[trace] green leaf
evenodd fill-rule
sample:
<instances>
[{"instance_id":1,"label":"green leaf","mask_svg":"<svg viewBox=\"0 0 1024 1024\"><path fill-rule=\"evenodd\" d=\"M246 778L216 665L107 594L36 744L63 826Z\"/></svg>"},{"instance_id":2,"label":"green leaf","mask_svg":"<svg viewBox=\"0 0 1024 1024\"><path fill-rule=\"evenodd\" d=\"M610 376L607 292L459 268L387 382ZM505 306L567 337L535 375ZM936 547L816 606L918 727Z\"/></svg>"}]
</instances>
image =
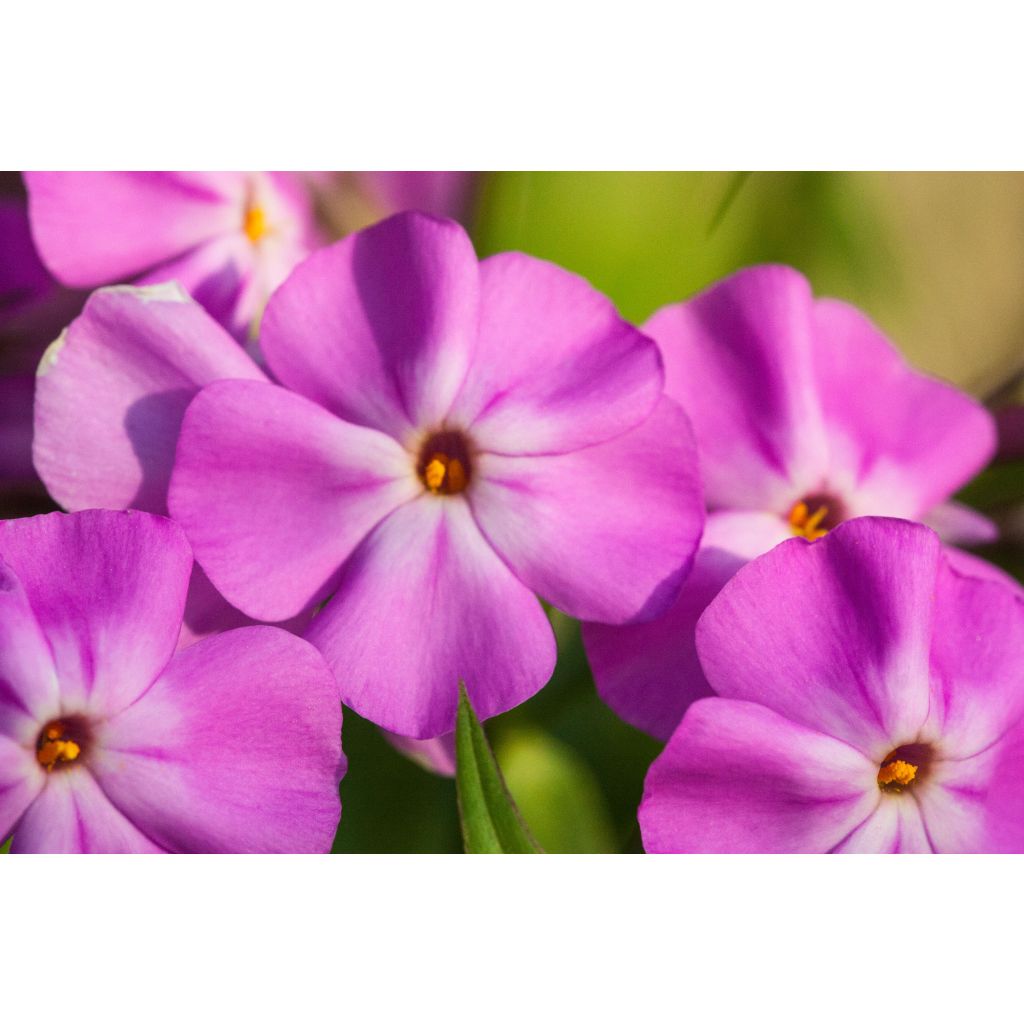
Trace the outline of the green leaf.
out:
<instances>
[{"instance_id":1,"label":"green leaf","mask_svg":"<svg viewBox=\"0 0 1024 1024\"><path fill-rule=\"evenodd\" d=\"M12 839L8 839L0 848L0 854L6 854L10 852L11 840Z\"/></svg>"},{"instance_id":2,"label":"green leaf","mask_svg":"<svg viewBox=\"0 0 1024 1024\"><path fill-rule=\"evenodd\" d=\"M483 729L472 708L464 684L460 684L460 693L456 731L456 790L466 853L536 853L543 852L530 835L508 791Z\"/></svg>"}]
</instances>

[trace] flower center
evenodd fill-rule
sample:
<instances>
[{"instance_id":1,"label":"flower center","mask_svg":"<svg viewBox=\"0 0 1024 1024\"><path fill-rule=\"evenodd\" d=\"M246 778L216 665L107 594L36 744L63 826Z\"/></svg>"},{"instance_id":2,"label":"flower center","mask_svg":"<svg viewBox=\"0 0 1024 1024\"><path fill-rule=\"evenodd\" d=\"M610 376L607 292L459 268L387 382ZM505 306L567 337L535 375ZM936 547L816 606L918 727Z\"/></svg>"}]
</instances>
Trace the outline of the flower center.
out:
<instances>
[{"instance_id":1,"label":"flower center","mask_svg":"<svg viewBox=\"0 0 1024 1024\"><path fill-rule=\"evenodd\" d=\"M439 431L429 436L422 445L417 464L417 472L426 489L435 495L454 495L466 490L471 478L471 456L467 439L457 431Z\"/></svg>"},{"instance_id":2,"label":"flower center","mask_svg":"<svg viewBox=\"0 0 1024 1024\"><path fill-rule=\"evenodd\" d=\"M795 502L788 514L788 523L793 534L811 541L821 538L846 519L846 511L841 501L833 496L825 494L811 494Z\"/></svg>"},{"instance_id":3,"label":"flower center","mask_svg":"<svg viewBox=\"0 0 1024 1024\"><path fill-rule=\"evenodd\" d=\"M257 243L268 233L269 227L263 207L257 204L252 204L246 209L243 230L246 235L253 244Z\"/></svg>"},{"instance_id":4,"label":"flower center","mask_svg":"<svg viewBox=\"0 0 1024 1024\"><path fill-rule=\"evenodd\" d=\"M926 774L933 755L932 748L925 744L909 744L894 749L882 760L877 777L878 786L884 792L899 793L913 785L918 785Z\"/></svg>"},{"instance_id":5,"label":"flower center","mask_svg":"<svg viewBox=\"0 0 1024 1024\"><path fill-rule=\"evenodd\" d=\"M85 721L76 717L71 717L51 721L42 729L38 737L36 754L37 760L48 772L65 767L80 759L87 744L88 730Z\"/></svg>"}]
</instances>

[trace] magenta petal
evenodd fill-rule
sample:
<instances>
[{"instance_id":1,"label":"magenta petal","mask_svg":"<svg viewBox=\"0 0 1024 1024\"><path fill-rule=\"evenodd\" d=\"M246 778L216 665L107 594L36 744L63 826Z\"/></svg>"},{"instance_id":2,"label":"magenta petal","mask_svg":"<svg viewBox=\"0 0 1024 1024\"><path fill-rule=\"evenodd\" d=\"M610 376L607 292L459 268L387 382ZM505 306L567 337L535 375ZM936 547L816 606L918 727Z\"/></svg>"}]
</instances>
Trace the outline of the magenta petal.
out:
<instances>
[{"instance_id":1,"label":"magenta petal","mask_svg":"<svg viewBox=\"0 0 1024 1024\"><path fill-rule=\"evenodd\" d=\"M814 328L817 341L813 349L814 366L835 475L848 477L857 496L857 514L881 514L918 518L943 501L978 472L993 455L997 443L993 417L973 399L949 385L914 371L873 323L855 308L838 300L821 299L814 306Z\"/></svg>"},{"instance_id":2,"label":"magenta petal","mask_svg":"<svg viewBox=\"0 0 1024 1024\"><path fill-rule=\"evenodd\" d=\"M985 799L984 808L988 848L997 852L1024 853L1024 721L1005 735L994 751L995 755Z\"/></svg>"},{"instance_id":3,"label":"magenta petal","mask_svg":"<svg viewBox=\"0 0 1024 1024\"><path fill-rule=\"evenodd\" d=\"M303 397L268 383L220 380L204 389L189 406L181 431L169 502L174 518L183 525L198 559L215 586L229 601L254 618L273 621L288 619L333 592L341 565L370 530L397 505L422 492L411 456L386 434L344 422Z\"/></svg>"},{"instance_id":4,"label":"magenta petal","mask_svg":"<svg viewBox=\"0 0 1024 1024\"><path fill-rule=\"evenodd\" d=\"M599 695L622 719L662 740L667 740L678 725L687 707L696 700L713 694L698 660L695 643L695 625L709 603L746 560L716 548L701 548L676 602L666 613L652 621L632 625L614 626L588 622L583 624L583 641Z\"/></svg>"},{"instance_id":5,"label":"magenta petal","mask_svg":"<svg viewBox=\"0 0 1024 1024\"><path fill-rule=\"evenodd\" d=\"M521 581L541 596L572 616L602 622L642 621L657 616L671 606L690 567L700 537L704 517L695 450L687 419L675 404L665 398L641 425L614 440L564 455L520 458L481 453L475 466L480 478L470 491L472 509L484 533Z\"/></svg>"},{"instance_id":6,"label":"magenta petal","mask_svg":"<svg viewBox=\"0 0 1024 1024\"><path fill-rule=\"evenodd\" d=\"M691 418L700 449L708 504L713 508L724 507L778 510L792 495L819 483L827 466L826 442L811 367L813 297L807 282L798 272L784 266L762 266L740 271L687 302L662 308L642 328L658 342L665 361L667 395L679 402Z\"/></svg>"},{"instance_id":7,"label":"magenta petal","mask_svg":"<svg viewBox=\"0 0 1024 1024\"><path fill-rule=\"evenodd\" d=\"M382 207L389 212L416 210L442 217L463 220L469 213L478 173L462 171L438 172L379 172L359 172L359 176Z\"/></svg>"},{"instance_id":8,"label":"magenta petal","mask_svg":"<svg viewBox=\"0 0 1024 1024\"><path fill-rule=\"evenodd\" d=\"M464 500L427 495L396 510L373 532L346 565L335 596L315 619L305 636L323 651L336 673L344 702L386 730L417 738L431 738L454 730L459 682L464 681L477 716L487 718L516 706L542 687L553 670L556 653L553 632L536 598L515 578L480 533Z\"/></svg>"},{"instance_id":9,"label":"magenta petal","mask_svg":"<svg viewBox=\"0 0 1024 1024\"><path fill-rule=\"evenodd\" d=\"M848 854L921 854L937 852L930 842L919 804L915 801L896 797L884 797L879 800L876 810L856 829L829 852Z\"/></svg>"},{"instance_id":10,"label":"magenta petal","mask_svg":"<svg viewBox=\"0 0 1024 1024\"><path fill-rule=\"evenodd\" d=\"M261 348L274 375L284 384L347 420L384 431L406 442L416 431L441 424L463 380L475 340L478 316L478 268L472 245L464 230L454 223L407 212L398 215L322 250L301 264L271 298L261 325Z\"/></svg>"},{"instance_id":11,"label":"magenta petal","mask_svg":"<svg viewBox=\"0 0 1024 1024\"><path fill-rule=\"evenodd\" d=\"M240 174L190 174L171 172L29 172L25 174L33 234L42 259L54 275L64 283L77 287L92 287L130 278L221 233L241 228L246 179Z\"/></svg>"},{"instance_id":12,"label":"magenta petal","mask_svg":"<svg viewBox=\"0 0 1024 1024\"><path fill-rule=\"evenodd\" d=\"M204 310L172 284L145 288L114 287L96 292L62 338L49 349L39 369L36 400L34 456L37 468L53 497L69 510L95 507L136 508L166 514L166 492L182 418L187 405L203 385L220 378L265 379L258 367Z\"/></svg>"},{"instance_id":13,"label":"magenta petal","mask_svg":"<svg viewBox=\"0 0 1024 1024\"><path fill-rule=\"evenodd\" d=\"M130 704L150 685L169 660L177 642L193 555L180 528L169 520L141 512L93 511L66 515L58 512L26 519L0 521L0 554L21 581L35 616L51 647L64 709L85 710L92 716L111 714Z\"/></svg>"},{"instance_id":14,"label":"magenta petal","mask_svg":"<svg viewBox=\"0 0 1024 1024\"><path fill-rule=\"evenodd\" d=\"M813 544L794 537L738 571L706 611L697 626L697 650L708 679L716 694L765 704L789 719L844 740L879 762L897 743L915 741L929 711L929 655L936 577L943 553L937 535L923 526L898 520L865 517L842 524Z\"/></svg>"},{"instance_id":15,"label":"magenta petal","mask_svg":"<svg viewBox=\"0 0 1024 1024\"><path fill-rule=\"evenodd\" d=\"M764 513L740 512L710 513L698 553L674 605L661 616L649 622L619 626L587 622L583 624L583 639L599 695L622 719L664 741L678 725L687 707L695 700L713 695L697 656L695 634L697 621L725 583L748 561L790 536L790 531L778 517Z\"/></svg>"},{"instance_id":16,"label":"magenta petal","mask_svg":"<svg viewBox=\"0 0 1024 1024\"><path fill-rule=\"evenodd\" d=\"M746 702L712 698L695 703L648 773L639 818L645 849L652 853L697 852L823 853L829 851L870 815L881 798L875 779L878 767L845 743L792 722L765 707Z\"/></svg>"},{"instance_id":17,"label":"magenta petal","mask_svg":"<svg viewBox=\"0 0 1024 1024\"><path fill-rule=\"evenodd\" d=\"M11 739L4 735L0 735L0 843L4 842L22 815L42 789L46 776L33 755L33 749Z\"/></svg>"},{"instance_id":18,"label":"magenta petal","mask_svg":"<svg viewBox=\"0 0 1024 1024\"><path fill-rule=\"evenodd\" d=\"M38 623L21 582L0 556L0 732L27 746L35 743L40 725L59 710L59 683L49 644Z\"/></svg>"},{"instance_id":19,"label":"magenta petal","mask_svg":"<svg viewBox=\"0 0 1024 1024\"><path fill-rule=\"evenodd\" d=\"M340 815L338 785L346 767L341 745L341 711L336 685L320 654L302 640L273 627L250 627L208 638L178 654L145 696L102 727L94 771L113 803L163 846L175 852L325 852L330 849Z\"/></svg>"},{"instance_id":20,"label":"magenta petal","mask_svg":"<svg viewBox=\"0 0 1024 1024\"><path fill-rule=\"evenodd\" d=\"M414 739L381 729L383 737L399 752L428 771L447 777L454 777L456 772L455 737L454 733L448 733L432 739Z\"/></svg>"},{"instance_id":21,"label":"magenta petal","mask_svg":"<svg viewBox=\"0 0 1024 1024\"><path fill-rule=\"evenodd\" d=\"M922 519L925 524L936 531L945 543L971 546L991 543L999 539L999 530L995 523L985 515L965 505L955 501L948 501L932 508Z\"/></svg>"},{"instance_id":22,"label":"magenta petal","mask_svg":"<svg viewBox=\"0 0 1024 1024\"><path fill-rule=\"evenodd\" d=\"M11 848L13 853L164 853L111 803L89 771L84 768L74 768L47 775L45 787L17 824Z\"/></svg>"},{"instance_id":23,"label":"magenta petal","mask_svg":"<svg viewBox=\"0 0 1024 1024\"><path fill-rule=\"evenodd\" d=\"M1024 717L1024 608L1019 587L988 579L968 578L943 563L934 586L934 621L930 660L933 695L926 733L940 735L945 756L966 759L986 748Z\"/></svg>"},{"instance_id":24,"label":"magenta petal","mask_svg":"<svg viewBox=\"0 0 1024 1024\"><path fill-rule=\"evenodd\" d=\"M477 446L486 451L507 454L546 454L568 452L615 437L641 423L654 408L662 392L663 374L656 344L620 318L613 304L582 278L548 262L519 253L503 253L484 260L480 267L480 326L476 350L464 385L451 410L451 420L470 429Z\"/></svg>"}]
</instances>

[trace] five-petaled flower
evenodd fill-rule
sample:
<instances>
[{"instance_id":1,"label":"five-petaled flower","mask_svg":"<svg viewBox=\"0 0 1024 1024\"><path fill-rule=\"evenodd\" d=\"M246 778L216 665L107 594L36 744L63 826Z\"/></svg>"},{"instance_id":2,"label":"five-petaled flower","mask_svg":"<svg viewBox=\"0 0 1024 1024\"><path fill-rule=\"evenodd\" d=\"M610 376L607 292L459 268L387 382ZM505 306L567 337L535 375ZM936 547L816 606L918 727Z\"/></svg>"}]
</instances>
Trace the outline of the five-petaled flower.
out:
<instances>
[{"instance_id":1,"label":"five-petaled flower","mask_svg":"<svg viewBox=\"0 0 1024 1024\"><path fill-rule=\"evenodd\" d=\"M300 175L274 172L26 172L33 235L42 260L57 279L69 286L87 288L129 281L142 284L175 280L240 340L248 340L268 296L317 242L311 196Z\"/></svg>"},{"instance_id":2,"label":"five-petaled flower","mask_svg":"<svg viewBox=\"0 0 1024 1024\"><path fill-rule=\"evenodd\" d=\"M1024 838L1024 790L1019 735L1024 719L1024 606L1015 589L999 581L966 576L952 566L936 534L920 524L865 516L840 526L814 545L791 539L741 569L706 610L696 629L699 658L716 696L694 702L649 772L639 816L645 847L650 852L980 852L1001 849Z\"/></svg>"},{"instance_id":3,"label":"five-petaled flower","mask_svg":"<svg viewBox=\"0 0 1024 1024\"><path fill-rule=\"evenodd\" d=\"M951 386L914 371L870 320L846 302L814 298L805 277L785 266L762 266L740 271L687 302L660 309L642 328L659 343L666 364L666 392L686 410L697 438L709 517L695 565L674 607L657 621L620 628L587 623L583 636L600 694L622 718L660 738L669 737L689 703L711 693L694 651L694 629L700 614L730 576L744 563L794 535L814 542L840 523L858 516L883 515L928 522L948 541L968 543L994 539L994 524L949 498L989 460L996 444L993 420L983 407ZM996 575L991 565L951 548L950 557L971 573Z\"/></svg>"},{"instance_id":4,"label":"five-petaled flower","mask_svg":"<svg viewBox=\"0 0 1024 1024\"><path fill-rule=\"evenodd\" d=\"M169 494L170 513L182 524L206 573L228 600L253 618L279 621L326 602L306 633L335 669L345 702L389 731L426 739L454 727L459 680L464 680L478 715L491 716L518 704L546 683L555 662L554 636L534 592L577 618L619 623L656 617L673 602L691 561L704 521L694 447L684 413L662 394L663 372L656 345L618 317L611 303L580 278L541 260L509 252L478 262L467 235L456 223L404 213L320 251L299 266L271 299L263 319L259 345L276 384L225 379L206 385L185 412Z\"/></svg>"},{"instance_id":5,"label":"five-petaled flower","mask_svg":"<svg viewBox=\"0 0 1024 1024\"><path fill-rule=\"evenodd\" d=\"M0 522L0 839L13 835L12 852L324 852L330 848L340 815L338 786L346 764L341 749L341 709L336 685L321 655L305 641L274 627L258 626L222 633L175 654L192 557L180 528L167 519L139 512L91 511Z\"/></svg>"}]
</instances>

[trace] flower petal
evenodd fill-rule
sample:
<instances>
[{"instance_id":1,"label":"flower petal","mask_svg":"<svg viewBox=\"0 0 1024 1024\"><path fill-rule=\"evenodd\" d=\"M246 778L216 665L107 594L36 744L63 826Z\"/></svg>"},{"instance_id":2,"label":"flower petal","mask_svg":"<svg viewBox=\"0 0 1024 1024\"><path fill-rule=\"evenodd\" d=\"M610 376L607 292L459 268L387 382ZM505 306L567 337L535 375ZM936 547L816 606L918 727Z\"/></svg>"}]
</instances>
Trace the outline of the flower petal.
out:
<instances>
[{"instance_id":1,"label":"flower petal","mask_svg":"<svg viewBox=\"0 0 1024 1024\"><path fill-rule=\"evenodd\" d=\"M321 656L307 643L274 627L249 627L210 637L178 653L146 695L105 725L97 738L100 749L95 760L96 776L114 804L168 850L179 852L326 852L331 848L341 811L337 788L346 766L341 746L341 711L336 684Z\"/></svg>"},{"instance_id":2,"label":"flower petal","mask_svg":"<svg viewBox=\"0 0 1024 1024\"><path fill-rule=\"evenodd\" d=\"M584 279L553 264L519 253L501 253L480 264L480 326L476 350L465 382L450 412L451 420L469 429L479 449L511 455L565 453L612 438L640 424L654 410L663 389L663 372L656 344L620 318L612 303Z\"/></svg>"},{"instance_id":3,"label":"flower petal","mask_svg":"<svg viewBox=\"0 0 1024 1024\"><path fill-rule=\"evenodd\" d=\"M422 492L411 456L386 434L344 422L302 396L265 382L221 381L209 385L191 403L184 418L169 495L171 514L185 529L200 564L218 590L235 606L255 618L274 621L290 618L333 593L341 565L370 530L396 506Z\"/></svg>"},{"instance_id":4,"label":"flower petal","mask_svg":"<svg viewBox=\"0 0 1024 1024\"><path fill-rule=\"evenodd\" d=\"M40 254L50 271L64 283L78 287L92 287L130 278L219 234L239 228L246 182L243 174L201 174L170 172L27 172L25 176L33 235Z\"/></svg>"},{"instance_id":5,"label":"flower petal","mask_svg":"<svg viewBox=\"0 0 1024 1024\"><path fill-rule=\"evenodd\" d=\"M790 719L852 744L878 763L897 745L915 741L929 711L929 652L936 576L941 558L941 545L935 533L917 524L888 519L861 518L842 524L813 544L797 538L780 545L739 571L710 605L697 626L697 651L711 687L722 696L760 702Z\"/></svg>"},{"instance_id":6,"label":"flower petal","mask_svg":"<svg viewBox=\"0 0 1024 1024\"><path fill-rule=\"evenodd\" d=\"M26 746L35 743L40 726L59 711L59 690L57 674L48 642L40 627L21 582L8 564L0 556L0 732Z\"/></svg>"},{"instance_id":7,"label":"flower petal","mask_svg":"<svg viewBox=\"0 0 1024 1024\"><path fill-rule=\"evenodd\" d=\"M933 694L929 719L923 730L927 736L940 737L946 757L967 758L990 746L1024 717L1024 608L1019 587L994 580L966 577L943 561L935 586L934 621L930 663Z\"/></svg>"},{"instance_id":8,"label":"flower petal","mask_svg":"<svg viewBox=\"0 0 1024 1024\"><path fill-rule=\"evenodd\" d=\"M34 758L31 749L0 734L0 845L4 842L26 810L42 789L46 775Z\"/></svg>"},{"instance_id":9,"label":"flower petal","mask_svg":"<svg viewBox=\"0 0 1024 1024\"><path fill-rule=\"evenodd\" d=\"M808 490L820 482L827 464L824 430L811 366L813 297L807 281L797 272L784 266L761 266L740 271L687 302L662 308L642 328L658 342L666 364L666 394L680 403L692 421L701 456L709 507L781 511L794 493Z\"/></svg>"},{"instance_id":10,"label":"flower petal","mask_svg":"<svg viewBox=\"0 0 1024 1024\"><path fill-rule=\"evenodd\" d=\"M936 852L929 840L919 805L914 799L904 793L897 795L878 794L878 807L859 827L829 852L852 854L907 854Z\"/></svg>"},{"instance_id":11,"label":"flower petal","mask_svg":"<svg viewBox=\"0 0 1024 1024\"><path fill-rule=\"evenodd\" d=\"M535 457L511 457L480 453L474 466L480 480L470 488L470 503L482 531L522 582L562 610L578 618L607 622L645 621L662 613L673 603L688 572L699 540L704 517L695 449L687 420L675 404L663 398L654 413L637 428L608 442L563 455Z\"/></svg>"},{"instance_id":12,"label":"flower petal","mask_svg":"<svg viewBox=\"0 0 1024 1024\"><path fill-rule=\"evenodd\" d=\"M463 499L425 496L394 511L368 538L346 565L335 596L314 620L305 636L322 650L335 671L345 704L389 731L424 739L454 731L459 681L464 681L474 708L481 720L507 710L531 696L550 678L556 655L553 632L536 598L512 574L481 535Z\"/></svg>"},{"instance_id":13,"label":"flower petal","mask_svg":"<svg viewBox=\"0 0 1024 1024\"><path fill-rule=\"evenodd\" d=\"M700 549L674 605L660 617L648 622L619 626L585 622L581 631L599 695L623 720L665 741L677 727L687 707L696 700L713 695L697 656L694 633L698 619L723 586L747 561L792 535L778 517L765 513L723 512L709 514Z\"/></svg>"},{"instance_id":14,"label":"flower petal","mask_svg":"<svg viewBox=\"0 0 1024 1024\"><path fill-rule=\"evenodd\" d=\"M0 554L20 580L40 627L52 650L64 711L80 711L99 716L114 713L138 698L165 666L176 646L193 558L181 529L169 520L144 513L91 510L68 515L57 513L17 520L0 521Z\"/></svg>"},{"instance_id":15,"label":"flower petal","mask_svg":"<svg viewBox=\"0 0 1024 1024\"><path fill-rule=\"evenodd\" d=\"M163 853L162 849L156 845L113 805L100 788L87 768L74 768L55 772L46 778L46 785L17 824L11 847L12 853Z\"/></svg>"},{"instance_id":16,"label":"flower petal","mask_svg":"<svg viewBox=\"0 0 1024 1024\"><path fill-rule=\"evenodd\" d=\"M947 501L932 508L923 518L923 522L938 533L944 542L951 544L962 544L968 546L988 544L999 539L999 531L997 525L985 515L961 503L954 501Z\"/></svg>"},{"instance_id":17,"label":"flower petal","mask_svg":"<svg viewBox=\"0 0 1024 1024\"><path fill-rule=\"evenodd\" d=\"M235 341L198 305L173 284L143 288L119 287L97 291L65 334L48 351L39 369L36 400L34 456L38 471L55 499L68 509L132 507L166 515L166 493L182 418L189 402L205 383L224 378L265 380L265 376Z\"/></svg>"},{"instance_id":18,"label":"flower petal","mask_svg":"<svg viewBox=\"0 0 1024 1024\"><path fill-rule=\"evenodd\" d=\"M696 852L711 853L794 853L827 852L871 813L880 796L875 780L877 768L857 751L837 740L797 724L758 704L712 698L693 704L662 754L655 760L647 776L639 818L645 849L652 853Z\"/></svg>"},{"instance_id":19,"label":"flower petal","mask_svg":"<svg viewBox=\"0 0 1024 1024\"><path fill-rule=\"evenodd\" d=\"M831 451L832 477L849 479L848 493L856 496L852 514L879 514L918 518L951 495L988 463L997 446L994 419L978 402L947 384L914 371L877 327L856 308L838 300L820 299L814 304L814 367Z\"/></svg>"},{"instance_id":20,"label":"flower petal","mask_svg":"<svg viewBox=\"0 0 1024 1024\"><path fill-rule=\"evenodd\" d=\"M456 773L455 748L455 733L449 733L430 739L420 740L381 730L383 736L396 750L428 771L447 777L454 777Z\"/></svg>"},{"instance_id":21,"label":"flower petal","mask_svg":"<svg viewBox=\"0 0 1024 1024\"><path fill-rule=\"evenodd\" d=\"M479 277L475 254L468 236L458 224L413 213L400 214L318 252L301 264L270 299L261 326L261 348L276 379L347 420L381 430L407 443L422 429L434 428L442 423L465 376L477 329Z\"/></svg>"}]
</instances>

